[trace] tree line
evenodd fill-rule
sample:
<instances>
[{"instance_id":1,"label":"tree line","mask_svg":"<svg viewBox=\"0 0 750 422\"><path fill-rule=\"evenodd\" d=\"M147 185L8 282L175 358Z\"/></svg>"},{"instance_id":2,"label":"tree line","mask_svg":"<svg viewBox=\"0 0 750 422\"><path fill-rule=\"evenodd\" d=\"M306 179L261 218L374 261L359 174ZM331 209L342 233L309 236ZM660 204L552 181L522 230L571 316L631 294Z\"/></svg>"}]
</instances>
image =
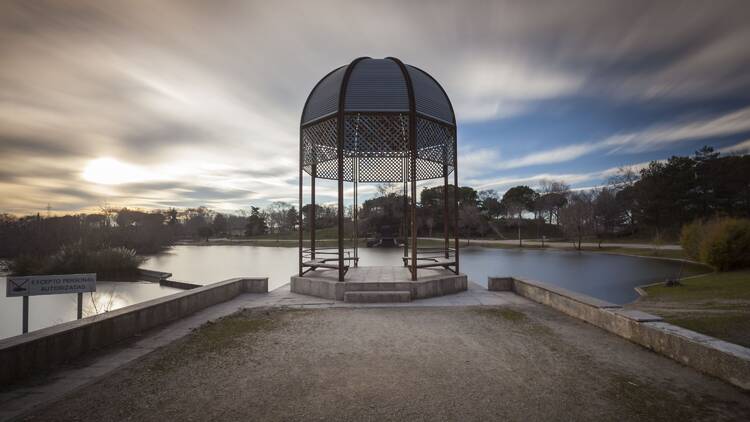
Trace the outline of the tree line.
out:
<instances>
[{"instance_id":1,"label":"tree line","mask_svg":"<svg viewBox=\"0 0 750 422\"><path fill-rule=\"evenodd\" d=\"M674 156L666 160L654 161L639 171L624 166L601 186L588 189L573 189L563 181L542 180L535 189L525 185L513 186L501 195L493 190L478 190L464 186L457 189L458 225L461 238L488 237L506 239L568 239L576 242L579 248L584 239L603 241L630 238L658 242L677 242L682 227L691 222L719 217L750 218L750 155L721 155L710 147L704 147L691 156ZM397 185L380 185L375 196L361 205L359 227L360 235L375 236L386 227L404 236L404 197ZM416 215L418 236L442 236L444 229L444 188L440 186L421 190ZM319 207L316 228L335 227L335 208ZM448 186L448 212L452 213L455 188ZM351 225L351 209L347 213L347 224ZM308 216L307 210L303 208L303 220Z\"/></svg>"},{"instance_id":2,"label":"tree line","mask_svg":"<svg viewBox=\"0 0 750 422\"><path fill-rule=\"evenodd\" d=\"M704 147L691 156L675 156L663 161L654 161L639 171L623 168L602 186L593 189L575 190L562 181L544 180L535 188L524 185L512 187L501 195L493 190L477 190L471 187L448 188L449 213L455 200L458 204L458 225L461 237L470 238L531 239L568 239L579 243L585 239L634 238L661 241L676 241L683 226L691 222L721 216L740 218L750 217L750 155L722 156L709 147ZM39 214L20 217L0 213L0 258L13 258L23 255L50 255L66 244L79 243L88 248L124 247L142 254L156 253L180 238L208 238L214 236L262 236L292 234L298 230L300 211L293 205L283 202L275 202L263 208L253 206L235 213L220 213L205 207L147 211L124 208L116 209L104 207L96 213L43 217ZM404 234L404 197L398 185L379 185L374 196L360 204L358 229L360 237L375 237L387 230L400 236ZM443 186L423 189L419 196L416 219L418 236L439 238L444 232L444 197ZM316 229L337 228L336 206L316 205ZM345 209L347 235L351 235L353 228L352 207ZM309 231L310 204L301 209L303 227Z\"/></svg>"}]
</instances>

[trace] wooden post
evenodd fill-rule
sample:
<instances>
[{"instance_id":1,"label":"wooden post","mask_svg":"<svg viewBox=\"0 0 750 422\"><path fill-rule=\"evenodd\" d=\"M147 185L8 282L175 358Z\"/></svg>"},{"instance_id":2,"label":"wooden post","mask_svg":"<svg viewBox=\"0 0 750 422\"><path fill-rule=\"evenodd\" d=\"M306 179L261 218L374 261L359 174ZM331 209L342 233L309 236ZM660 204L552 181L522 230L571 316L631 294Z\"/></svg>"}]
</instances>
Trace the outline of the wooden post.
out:
<instances>
[{"instance_id":1,"label":"wooden post","mask_svg":"<svg viewBox=\"0 0 750 422\"><path fill-rule=\"evenodd\" d=\"M77 292L77 319L82 319L83 296L83 295L84 294L79 292L78 294Z\"/></svg>"}]
</instances>

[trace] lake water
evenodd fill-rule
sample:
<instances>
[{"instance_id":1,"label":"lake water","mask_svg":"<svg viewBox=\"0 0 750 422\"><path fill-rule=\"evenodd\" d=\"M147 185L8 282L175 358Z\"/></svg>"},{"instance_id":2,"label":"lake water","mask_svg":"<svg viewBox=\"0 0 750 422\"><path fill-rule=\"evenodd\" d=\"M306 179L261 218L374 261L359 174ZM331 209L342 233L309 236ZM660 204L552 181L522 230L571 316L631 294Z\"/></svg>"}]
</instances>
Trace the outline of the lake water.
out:
<instances>
[{"instance_id":1,"label":"lake water","mask_svg":"<svg viewBox=\"0 0 750 422\"><path fill-rule=\"evenodd\" d=\"M488 276L518 276L546 282L619 304L630 302L638 297L633 287L662 280L681 274L688 275L706 271L704 267L675 261L605 254L558 250L520 249L502 249L475 247L461 248L461 272L465 272L470 280L486 286ZM152 257L144 264L145 268L173 273L173 279L205 284L240 276L269 276L269 290L289 282L290 275L297 270L298 248L246 246L176 246L166 253ZM383 248L361 248L360 253L360 266L401 265L402 250Z\"/></svg>"},{"instance_id":2,"label":"lake water","mask_svg":"<svg viewBox=\"0 0 750 422\"><path fill-rule=\"evenodd\" d=\"M497 249L476 247L467 247L461 249L461 271L467 274L470 280L486 286L488 276L518 276L546 282L612 302L620 304L635 300L638 296L633 287L678 276L682 270L683 276L706 271L705 267L673 261L581 252L554 250ZM142 267L172 273L172 279L200 284L208 284L234 277L247 276L269 277L269 290L287 283L297 267L297 247L268 247L237 245L223 246L197 246L179 245L166 252L149 258ZM96 293L84 295L84 316L96 314L178 292L179 290L148 282L117 282L99 281ZM75 319L76 294L69 295L37 296L30 298L29 329L35 330ZM0 339L21 333L21 298L7 298L0 292ZM360 248L360 265L400 265L402 251L397 249ZM0 288L5 289L5 278L0 276Z\"/></svg>"},{"instance_id":3,"label":"lake water","mask_svg":"<svg viewBox=\"0 0 750 422\"><path fill-rule=\"evenodd\" d=\"M161 286L157 283L143 282L119 282L97 281L97 292L83 293L83 317L118 309L133 304L182 291L182 290ZM29 297L29 332L76 319L77 301L77 294L35 296ZM22 328L22 297L5 297L6 277L0 277L0 338L5 338L21 334Z\"/></svg>"}]
</instances>

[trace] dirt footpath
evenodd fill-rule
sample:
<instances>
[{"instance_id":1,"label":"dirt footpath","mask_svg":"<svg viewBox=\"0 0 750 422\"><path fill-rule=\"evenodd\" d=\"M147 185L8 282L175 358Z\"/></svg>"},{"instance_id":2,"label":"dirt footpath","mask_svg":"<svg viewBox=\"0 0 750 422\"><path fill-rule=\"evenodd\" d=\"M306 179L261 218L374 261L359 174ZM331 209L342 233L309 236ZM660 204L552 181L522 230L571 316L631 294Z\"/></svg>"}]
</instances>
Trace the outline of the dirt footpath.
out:
<instances>
[{"instance_id":1,"label":"dirt footpath","mask_svg":"<svg viewBox=\"0 0 750 422\"><path fill-rule=\"evenodd\" d=\"M750 420L750 395L724 382L708 377L596 328L535 304L520 307L382 308L247 311L206 326L186 338L165 347L27 418L36 421L85 420L97 421L134 420L170 421L301 420L618 420Z\"/></svg>"}]
</instances>

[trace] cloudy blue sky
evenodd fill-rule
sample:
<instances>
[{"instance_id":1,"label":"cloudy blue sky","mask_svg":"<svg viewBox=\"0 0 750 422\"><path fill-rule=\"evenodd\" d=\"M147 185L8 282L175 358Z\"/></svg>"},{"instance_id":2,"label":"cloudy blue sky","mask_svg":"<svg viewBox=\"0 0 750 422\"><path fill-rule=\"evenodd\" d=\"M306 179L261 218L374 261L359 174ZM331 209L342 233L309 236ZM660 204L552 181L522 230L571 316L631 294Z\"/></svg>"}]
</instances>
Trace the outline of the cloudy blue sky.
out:
<instances>
[{"instance_id":1,"label":"cloudy blue sky","mask_svg":"<svg viewBox=\"0 0 750 422\"><path fill-rule=\"evenodd\" d=\"M623 166L636 166L676 154L689 154L706 143L726 153L750 152L750 4L745 1L452 1L178 1L5 1L0 9L0 212L23 213L42 211L49 205L56 212L91 210L104 205L155 208L205 205L225 211L296 199L299 116L307 94L322 75L358 56L394 56L428 71L442 83L453 102L459 119L460 183L501 192L516 184L536 185L541 179L565 180L574 187L594 187ZM323 200L333 200L333 190L323 185Z\"/></svg>"}]
</instances>

